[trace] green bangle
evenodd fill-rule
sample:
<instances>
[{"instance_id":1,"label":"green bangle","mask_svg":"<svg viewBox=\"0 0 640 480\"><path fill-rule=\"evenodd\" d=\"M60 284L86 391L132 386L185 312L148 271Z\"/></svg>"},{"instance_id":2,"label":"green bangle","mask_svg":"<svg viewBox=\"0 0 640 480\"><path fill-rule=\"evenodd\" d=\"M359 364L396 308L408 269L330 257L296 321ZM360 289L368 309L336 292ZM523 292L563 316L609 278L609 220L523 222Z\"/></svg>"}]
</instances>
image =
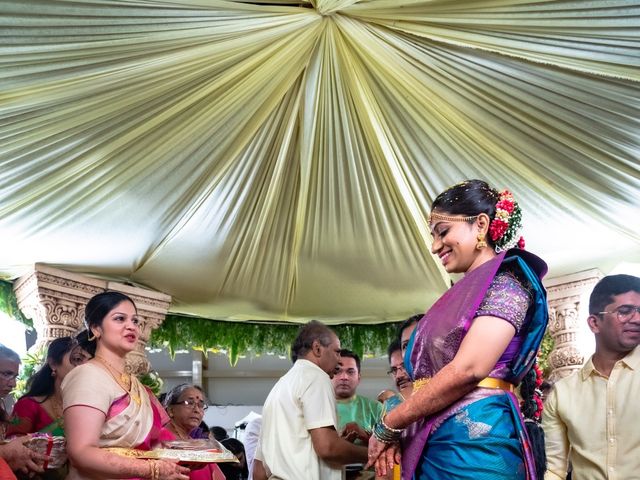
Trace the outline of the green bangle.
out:
<instances>
[{"instance_id":1,"label":"green bangle","mask_svg":"<svg viewBox=\"0 0 640 480\"><path fill-rule=\"evenodd\" d=\"M381 442L386 444L393 443L397 442L400 438L404 429L395 429L390 427L384 422L384 418L380 418L382 419L374 426L373 433L374 437Z\"/></svg>"}]
</instances>

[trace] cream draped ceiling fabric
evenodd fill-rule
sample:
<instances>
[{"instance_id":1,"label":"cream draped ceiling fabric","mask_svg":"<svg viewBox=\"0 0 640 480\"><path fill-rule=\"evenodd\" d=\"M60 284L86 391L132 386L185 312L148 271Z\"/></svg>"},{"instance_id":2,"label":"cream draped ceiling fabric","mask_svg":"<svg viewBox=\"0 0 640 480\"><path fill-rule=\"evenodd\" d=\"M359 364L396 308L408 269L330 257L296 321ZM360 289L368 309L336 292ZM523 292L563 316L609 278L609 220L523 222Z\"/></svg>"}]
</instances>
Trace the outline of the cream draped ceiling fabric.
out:
<instances>
[{"instance_id":1,"label":"cream draped ceiling fabric","mask_svg":"<svg viewBox=\"0 0 640 480\"><path fill-rule=\"evenodd\" d=\"M13 279L35 262L144 285L173 295L172 311L218 319L303 321L314 317L331 323L391 321L425 310L451 281L430 252L430 234L426 221L431 201L443 188L467 178L482 178L499 188L510 188L523 207L527 248L545 257L556 275L640 258L640 107L640 1L331 0L308 2L241 2L214 0L15 0L0 0L0 275Z\"/></svg>"}]
</instances>

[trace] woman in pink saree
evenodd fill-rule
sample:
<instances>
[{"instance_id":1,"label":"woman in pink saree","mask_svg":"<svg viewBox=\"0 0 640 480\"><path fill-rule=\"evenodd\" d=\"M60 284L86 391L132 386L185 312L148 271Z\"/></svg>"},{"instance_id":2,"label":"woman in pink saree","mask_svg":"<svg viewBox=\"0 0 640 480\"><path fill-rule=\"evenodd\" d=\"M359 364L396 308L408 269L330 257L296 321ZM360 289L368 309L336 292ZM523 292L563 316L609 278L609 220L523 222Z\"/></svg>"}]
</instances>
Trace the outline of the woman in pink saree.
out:
<instances>
[{"instance_id":1,"label":"woman in pink saree","mask_svg":"<svg viewBox=\"0 0 640 480\"><path fill-rule=\"evenodd\" d=\"M162 428L169 420L158 401L134 376L125 371L125 355L134 349L140 333L137 311L134 302L125 294L110 291L98 294L89 301L85 310L85 319L89 333L89 343L84 347L95 358L69 372L62 385L64 420L68 452L71 463L68 479L101 478L138 478L178 480L189 480L189 469L173 462L160 460L144 460L120 456L105 449L111 447L150 449L159 441Z\"/></svg>"}]
</instances>

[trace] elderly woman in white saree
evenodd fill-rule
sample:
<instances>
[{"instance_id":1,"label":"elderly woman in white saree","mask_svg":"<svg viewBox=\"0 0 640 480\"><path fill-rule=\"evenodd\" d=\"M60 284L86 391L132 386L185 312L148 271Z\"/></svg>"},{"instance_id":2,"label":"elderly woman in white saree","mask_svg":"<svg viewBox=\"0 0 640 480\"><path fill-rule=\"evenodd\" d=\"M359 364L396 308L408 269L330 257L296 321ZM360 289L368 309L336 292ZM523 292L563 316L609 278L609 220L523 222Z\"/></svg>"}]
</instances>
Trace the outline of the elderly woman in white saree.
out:
<instances>
[{"instance_id":1,"label":"elderly woman in white saree","mask_svg":"<svg viewBox=\"0 0 640 480\"><path fill-rule=\"evenodd\" d=\"M146 478L151 479L188 480L189 469L172 462L157 460L143 460L123 457L105 450L105 447L126 447L146 450L152 448L159 438L161 429L169 419L157 400L134 376L125 372L125 355L134 349L139 335L137 311L132 299L118 292L104 292L93 297L86 306L85 315L90 342L84 349L95 355L93 359L69 373L62 384L65 429L67 437L67 448L71 464L69 479L100 478Z\"/></svg>"}]
</instances>

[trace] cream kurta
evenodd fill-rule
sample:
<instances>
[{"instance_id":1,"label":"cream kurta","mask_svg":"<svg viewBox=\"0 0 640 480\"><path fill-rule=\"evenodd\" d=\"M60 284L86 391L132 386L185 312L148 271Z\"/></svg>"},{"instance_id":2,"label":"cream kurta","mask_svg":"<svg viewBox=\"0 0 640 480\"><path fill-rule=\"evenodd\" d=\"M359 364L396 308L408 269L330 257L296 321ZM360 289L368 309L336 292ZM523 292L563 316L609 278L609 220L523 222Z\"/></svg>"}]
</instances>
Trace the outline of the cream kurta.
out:
<instances>
[{"instance_id":1,"label":"cream kurta","mask_svg":"<svg viewBox=\"0 0 640 480\"><path fill-rule=\"evenodd\" d=\"M573 478L593 480L623 480L640 479L640 430L637 425L640 414L640 347L636 347L631 353L616 363L609 378L603 376L595 369L591 357L580 371L556 383L545 404L543 418L548 469L544 480L565 480L568 460L573 464Z\"/></svg>"}]
</instances>

